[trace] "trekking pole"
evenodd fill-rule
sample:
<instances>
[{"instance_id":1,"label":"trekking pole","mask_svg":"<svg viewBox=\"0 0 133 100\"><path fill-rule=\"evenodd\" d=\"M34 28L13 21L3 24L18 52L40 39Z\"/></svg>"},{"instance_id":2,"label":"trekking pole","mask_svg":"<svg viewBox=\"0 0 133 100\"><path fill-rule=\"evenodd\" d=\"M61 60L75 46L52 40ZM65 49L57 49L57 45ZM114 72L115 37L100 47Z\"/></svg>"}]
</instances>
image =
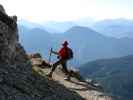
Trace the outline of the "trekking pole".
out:
<instances>
[{"instance_id":1,"label":"trekking pole","mask_svg":"<svg viewBox=\"0 0 133 100\"><path fill-rule=\"evenodd\" d=\"M52 51L52 47L50 50L48 63L50 64L51 63L51 59Z\"/></svg>"}]
</instances>

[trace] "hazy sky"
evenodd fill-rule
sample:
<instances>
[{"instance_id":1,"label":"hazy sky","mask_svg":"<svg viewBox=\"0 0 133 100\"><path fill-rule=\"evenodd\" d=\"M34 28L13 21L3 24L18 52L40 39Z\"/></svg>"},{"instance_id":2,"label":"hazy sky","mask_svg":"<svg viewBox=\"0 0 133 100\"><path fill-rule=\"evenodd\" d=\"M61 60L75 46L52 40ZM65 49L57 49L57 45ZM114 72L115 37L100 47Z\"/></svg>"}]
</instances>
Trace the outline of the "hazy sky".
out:
<instances>
[{"instance_id":1,"label":"hazy sky","mask_svg":"<svg viewBox=\"0 0 133 100\"><path fill-rule=\"evenodd\" d=\"M100 20L102 19L113 18L126 18L133 19L133 0L0 0L0 3L3 4L6 9L6 10L9 15L13 15L16 14L19 18L20 19L26 19L32 21L44 21L53 20L60 21L75 20L79 18L90 17Z\"/></svg>"}]
</instances>

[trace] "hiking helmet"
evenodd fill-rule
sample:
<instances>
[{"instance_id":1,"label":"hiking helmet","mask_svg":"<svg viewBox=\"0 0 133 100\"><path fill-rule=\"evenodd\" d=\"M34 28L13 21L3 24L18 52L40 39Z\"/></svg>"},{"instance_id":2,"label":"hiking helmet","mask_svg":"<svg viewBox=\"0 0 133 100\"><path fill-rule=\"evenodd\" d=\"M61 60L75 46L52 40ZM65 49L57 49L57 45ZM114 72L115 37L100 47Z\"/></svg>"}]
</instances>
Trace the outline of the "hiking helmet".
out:
<instances>
[{"instance_id":1,"label":"hiking helmet","mask_svg":"<svg viewBox=\"0 0 133 100\"><path fill-rule=\"evenodd\" d=\"M67 40L66 42L65 40L63 44L61 45L65 46L69 45L68 44Z\"/></svg>"}]
</instances>

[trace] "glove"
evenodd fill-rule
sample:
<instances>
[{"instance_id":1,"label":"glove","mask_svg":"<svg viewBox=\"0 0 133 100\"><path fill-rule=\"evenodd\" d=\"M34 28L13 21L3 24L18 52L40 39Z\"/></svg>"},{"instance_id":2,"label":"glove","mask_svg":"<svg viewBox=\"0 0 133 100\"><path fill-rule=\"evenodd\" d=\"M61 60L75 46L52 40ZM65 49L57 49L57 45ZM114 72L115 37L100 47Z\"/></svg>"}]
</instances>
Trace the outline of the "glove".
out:
<instances>
[{"instance_id":1,"label":"glove","mask_svg":"<svg viewBox=\"0 0 133 100\"><path fill-rule=\"evenodd\" d=\"M52 47L50 50L51 53L53 53Z\"/></svg>"}]
</instances>

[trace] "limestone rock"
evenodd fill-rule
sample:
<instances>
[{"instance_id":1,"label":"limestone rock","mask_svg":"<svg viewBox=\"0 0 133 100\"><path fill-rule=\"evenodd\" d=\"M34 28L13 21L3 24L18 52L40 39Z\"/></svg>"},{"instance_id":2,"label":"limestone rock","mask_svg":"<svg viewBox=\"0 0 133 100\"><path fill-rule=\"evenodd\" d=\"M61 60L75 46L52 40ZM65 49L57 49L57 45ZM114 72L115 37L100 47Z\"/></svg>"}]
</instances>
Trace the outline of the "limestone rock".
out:
<instances>
[{"instance_id":1,"label":"limestone rock","mask_svg":"<svg viewBox=\"0 0 133 100\"><path fill-rule=\"evenodd\" d=\"M38 75L34 73L32 73L32 67L31 63L28 59L27 55L24 49L21 45L18 40L19 40L17 25L16 20L17 22L17 17L15 16L8 16L5 11L2 5L0 5L0 100L84 100L83 98L76 93L71 91L58 83L54 81L50 81L46 78Z\"/></svg>"}]
</instances>

